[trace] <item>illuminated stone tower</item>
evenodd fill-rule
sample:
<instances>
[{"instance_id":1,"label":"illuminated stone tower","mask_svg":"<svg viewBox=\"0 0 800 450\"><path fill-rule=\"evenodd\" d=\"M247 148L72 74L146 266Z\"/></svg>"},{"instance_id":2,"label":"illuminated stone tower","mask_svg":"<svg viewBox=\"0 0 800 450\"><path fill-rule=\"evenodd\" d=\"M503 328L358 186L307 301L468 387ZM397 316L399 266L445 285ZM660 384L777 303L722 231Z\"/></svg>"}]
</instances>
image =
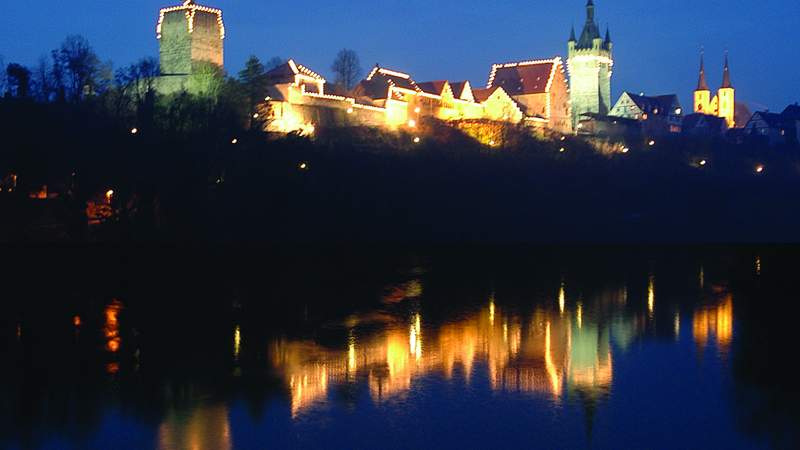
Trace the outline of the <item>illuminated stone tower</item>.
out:
<instances>
[{"instance_id":1,"label":"illuminated stone tower","mask_svg":"<svg viewBox=\"0 0 800 450\"><path fill-rule=\"evenodd\" d=\"M718 116L725 119L729 128L733 128L736 126L735 119L735 90L731 83L729 66L727 53L726 51L725 59L725 63L723 71L723 82L718 94Z\"/></svg>"},{"instance_id":2,"label":"illuminated stone tower","mask_svg":"<svg viewBox=\"0 0 800 450\"><path fill-rule=\"evenodd\" d=\"M599 28L595 20L595 8L593 0L588 0L586 7L586 21L580 39L576 39L575 31L573 27L568 43L568 67L570 78L570 95L574 127L576 130L581 117L585 113L608 114L611 107L611 81L613 65L612 43L608 29L604 38L601 37Z\"/></svg>"},{"instance_id":3,"label":"illuminated stone tower","mask_svg":"<svg viewBox=\"0 0 800 450\"><path fill-rule=\"evenodd\" d=\"M223 68L223 43L225 32L221 10L199 5L192 0L187 0L181 5L161 9L157 26L157 37L160 49L160 68L162 79L159 85L161 91L173 91L187 88L186 82L194 75L214 67Z\"/></svg>"},{"instance_id":4,"label":"illuminated stone tower","mask_svg":"<svg viewBox=\"0 0 800 450\"><path fill-rule=\"evenodd\" d=\"M701 52L700 71L698 85L694 93L694 112L704 114L714 114L716 113L711 111L711 92L708 86L705 74L704 63L704 54Z\"/></svg>"}]
</instances>

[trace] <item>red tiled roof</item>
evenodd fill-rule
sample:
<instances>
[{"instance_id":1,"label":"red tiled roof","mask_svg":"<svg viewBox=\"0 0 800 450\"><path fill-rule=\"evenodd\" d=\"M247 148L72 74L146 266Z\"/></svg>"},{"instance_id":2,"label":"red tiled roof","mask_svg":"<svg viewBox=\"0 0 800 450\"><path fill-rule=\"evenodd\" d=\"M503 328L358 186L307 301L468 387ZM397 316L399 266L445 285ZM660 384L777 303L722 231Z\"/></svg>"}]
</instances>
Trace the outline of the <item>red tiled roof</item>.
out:
<instances>
[{"instance_id":1,"label":"red tiled roof","mask_svg":"<svg viewBox=\"0 0 800 450\"><path fill-rule=\"evenodd\" d=\"M496 87L487 88L473 89L473 95L476 101L481 103L486 101L500 86L494 86Z\"/></svg>"},{"instance_id":2,"label":"red tiled roof","mask_svg":"<svg viewBox=\"0 0 800 450\"><path fill-rule=\"evenodd\" d=\"M551 76L556 67L557 60L547 60L545 61L514 63L495 65L490 76L489 87L501 86L510 96L533 94L546 93Z\"/></svg>"}]
</instances>

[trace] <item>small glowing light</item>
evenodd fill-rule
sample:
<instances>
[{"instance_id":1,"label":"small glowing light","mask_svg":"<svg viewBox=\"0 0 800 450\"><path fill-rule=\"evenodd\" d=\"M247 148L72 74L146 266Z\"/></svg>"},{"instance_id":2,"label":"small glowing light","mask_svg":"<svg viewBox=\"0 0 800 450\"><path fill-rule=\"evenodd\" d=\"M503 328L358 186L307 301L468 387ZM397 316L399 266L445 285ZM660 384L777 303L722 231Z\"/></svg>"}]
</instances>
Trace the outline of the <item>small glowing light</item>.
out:
<instances>
[{"instance_id":1,"label":"small glowing light","mask_svg":"<svg viewBox=\"0 0 800 450\"><path fill-rule=\"evenodd\" d=\"M80 327L82 323L81 318L79 315L75 315L73 318L73 325L76 327Z\"/></svg>"},{"instance_id":2,"label":"small glowing light","mask_svg":"<svg viewBox=\"0 0 800 450\"><path fill-rule=\"evenodd\" d=\"M254 118L252 119L256 119L260 116L259 115L258 113L254 113L252 117Z\"/></svg>"},{"instance_id":3,"label":"small glowing light","mask_svg":"<svg viewBox=\"0 0 800 450\"><path fill-rule=\"evenodd\" d=\"M416 121L412 119L408 121L408 125L411 129L412 128L416 127Z\"/></svg>"},{"instance_id":4,"label":"small glowing light","mask_svg":"<svg viewBox=\"0 0 800 450\"><path fill-rule=\"evenodd\" d=\"M676 108L675 113L677 115L683 114L682 113L682 108Z\"/></svg>"},{"instance_id":5,"label":"small glowing light","mask_svg":"<svg viewBox=\"0 0 800 450\"><path fill-rule=\"evenodd\" d=\"M266 96L264 100L268 102L269 100L270 102L271 98L270 96Z\"/></svg>"},{"instance_id":6,"label":"small glowing light","mask_svg":"<svg viewBox=\"0 0 800 450\"><path fill-rule=\"evenodd\" d=\"M110 203L115 193L114 190L109 189L105 194L106 200Z\"/></svg>"},{"instance_id":7,"label":"small glowing light","mask_svg":"<svg viewBox=\"0 0 800 450\"><path fill-rule=\"evenodd\" d=\"M699 162L700 167L701 166L705 166L707 163L708 162L704 159Z\"/></svg>"},{"instance_id":8,"label":"small glowing light","mask_svg":"<svg viewBox=\"0 0 800 450\"><path fill-rule=\"evenodd\" d=\"M420 137L414 137L413 142L416 144L420 143L421 140Z\"/></svg>"},{"instance_id":9,"label":"small glowing light","mask_svg":"<svg viewBox=\"0 0 800 450\"><path fill-rule=\"evenodd\" d=\"M301 162L300 164L299 162L298 168L301 170L307 170L308 168L308 164L305 162Z\"/></svg>"},{"instance_id":10,"label":"small glowing light","mask_svg":"<svg viewBox=\"0 0 800 450\"><path fill-rule=\"evenodd\" d=\"M765 167L764 166L759 164L759 165L756 166L755 171L756 173L760 174L764 172L765 171Z\"/></svg>"},{"instance_id":11,"label":"small glowing light","mask_svg":"<svg viewBox=\"0 0 800 450\"><path fill-rule=\"evenodd\" d=\"M133 135L137 134L139 130L135 127L131 129L130 132Z\"/></svg>"},{"instance_id":12,"label":"small glowing light","mask_svg":"<svg viewBox=\"0 0 800 450\"><path fill-rule=\"evenodd\" d=\"M494 146L495 145L495 141L494 140L490 140L489 143L490 146Z\"/></svg>"},{"instance_id":13,"label":"small glowing light","mask_svg":"<svg viewBox=\"0 0 800 450\"><path fill-rule=\"evenodd\" d=\"M354 111L354 109L352 108L348 108L347 110L347 114L352 114Z\"/></svg>"},{"instance_id":14,"label":"small glowing light","mask_svg":"<svg viewBox=\"0 0 800 450\"><path fill-rule=\"evenodd\" d=\"M627 147L623 147L621 150L625 155L627 153L631 150Z\"/></svg>"},{"instance_id":15,"label":"small glowing light","mask_svg":"<svg viewBox=\"0 0 800 450\"><path fill-rule=\"evenodd\" d=\"M648 143L648 145L652 147L653 146L654 146L656 142L654 141L656 140L650 140Z\"/></svg>"},{"instance_id":16,"label":"small glowing light","mask_svg":"<svg viewBox=\"0 0 800 450\"><path fill-rule=\"evenodd\" d=\"M237 138L233 138L231 141L231 144L235 144L234 145L238 143L238 139Z\"/></svg>"},{"instance_id":17,"label":"small glowing light","mask_svg":"<svg viewBox=\"0 0 800 450\"><path fill-rule=\"evenodd\" d=\"M559 150L560 153L563 153L567 150L563 147L562 146Z\"/></svg>"},{"instance_id":18,"label":"small glowing light","mask_svg":"<svg viewBox=\"0 0 800 450\"><path fill-rule=\"evenodd\" d=\"M560 141L562 141L562 142L566 140L566 137L565 136L561 136Z\"/></svg>"},{"instance_id":19,"label":"small glowing light","mask_svg":"<svg viewBox=\"0 0 800 450\"><path fill-rule=\"evenodd\" d=\"M414 110L415 113L419 114L421 111L420 107L416 107Z\"/></svg>"}]
</instances>

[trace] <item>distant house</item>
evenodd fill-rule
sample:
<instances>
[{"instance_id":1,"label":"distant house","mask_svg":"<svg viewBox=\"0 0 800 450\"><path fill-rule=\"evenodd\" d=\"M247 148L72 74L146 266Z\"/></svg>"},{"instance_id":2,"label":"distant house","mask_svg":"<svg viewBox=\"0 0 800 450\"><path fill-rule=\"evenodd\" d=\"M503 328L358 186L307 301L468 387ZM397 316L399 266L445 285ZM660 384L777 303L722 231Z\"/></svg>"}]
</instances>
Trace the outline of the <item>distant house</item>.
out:
<instances>
[{"instance_id":1,"label":"distant house","mask_svg":"<svg viewBox=\"0 0 800 450\"><path fill-rule=\"evenodd\" d=\"M583 113L577 125L577 134L582 135L592 136L617 140L634 140L642 137L642 122L639 120L605 115L594 113Z\"/></svg>"},{"instance_id":2,"label":"distant house","mask_svg":"<svg viewBox=\"0 0 800 450\"><path fill-rule=\"evenodd\" d=\"M728 129L725 117L696 113L687 115L683 118L682 127L682 134L695 137L720 137Z\"/></svg>"},{"instance_id":3,"label":"distant house","mask_svg":"<svg viewBox=\"0 0 800 450\"><path fill-rule=\"evenodd\" d=\"M569 89L562 59L558 57L551 59L500 64L493 64L487 85L488 89L500 87L512 98L517 102L530 125L540 124L546 128L563 133L568 133L572 131L572 121L569 94Z\"/></svg>"},{"instance_id":4,"label":"distant house","mask_svg":"<svg viewBox=\"0 0 800 450\"><path fill-rule=\"evenodd\" d=\"M682 108L676 95L647 96L624 92L610 112L609 116L635 120L641 122L643 132L649 136L662 135L681 132L682 118Z\"/></svg>"},{"instance_id":5,"label":"distant house","mask_svg":"<svg viewBox=\"0 0 800 450\"><path fill-rule=\"evenodd\" d=\"M797 145L800 141L800 105L795 104L789 106L781 113L773 113L766 111L755 112L744 128L745 136L752 138L758 138L764 140L770 145Z\"/></svg>"},{"instance_id":6,"label":"distant house","mask_svg":"<svg viewBox=\"0 0 800 450\"><path fill-rule=\"evenodd\" d=\"M503 88L498 86L498 87L482 89L476 89L472 92L477 101L485 105L485 118L491 120L518 123L525 117L522 106L509 95Z\"/></svg>"}]
</instances>

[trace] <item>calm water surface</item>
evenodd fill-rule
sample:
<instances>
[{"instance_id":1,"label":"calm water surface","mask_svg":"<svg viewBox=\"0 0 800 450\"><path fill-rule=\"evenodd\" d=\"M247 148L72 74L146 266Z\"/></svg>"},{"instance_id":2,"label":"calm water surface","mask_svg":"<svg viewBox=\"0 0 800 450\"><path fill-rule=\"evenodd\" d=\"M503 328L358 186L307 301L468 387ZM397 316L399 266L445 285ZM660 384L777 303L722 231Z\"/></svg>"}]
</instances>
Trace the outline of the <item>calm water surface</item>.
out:
<instances>
[{"instance_id":1,"label":"calm water surface","mask_svg":"<svg viewBox=\"0 0 800 450\"><path fill-rule=\"evenodd\" d=\"M124 257L104 251L38 251L4 263L3 357L0 449L194 449L331 448L351 449L432 448L700 449L791 448L798 444L796 357L796 249L548 249L517 250L293 253L288 251L216 252L143 251Z\"/></svg>"}]
</instances>

